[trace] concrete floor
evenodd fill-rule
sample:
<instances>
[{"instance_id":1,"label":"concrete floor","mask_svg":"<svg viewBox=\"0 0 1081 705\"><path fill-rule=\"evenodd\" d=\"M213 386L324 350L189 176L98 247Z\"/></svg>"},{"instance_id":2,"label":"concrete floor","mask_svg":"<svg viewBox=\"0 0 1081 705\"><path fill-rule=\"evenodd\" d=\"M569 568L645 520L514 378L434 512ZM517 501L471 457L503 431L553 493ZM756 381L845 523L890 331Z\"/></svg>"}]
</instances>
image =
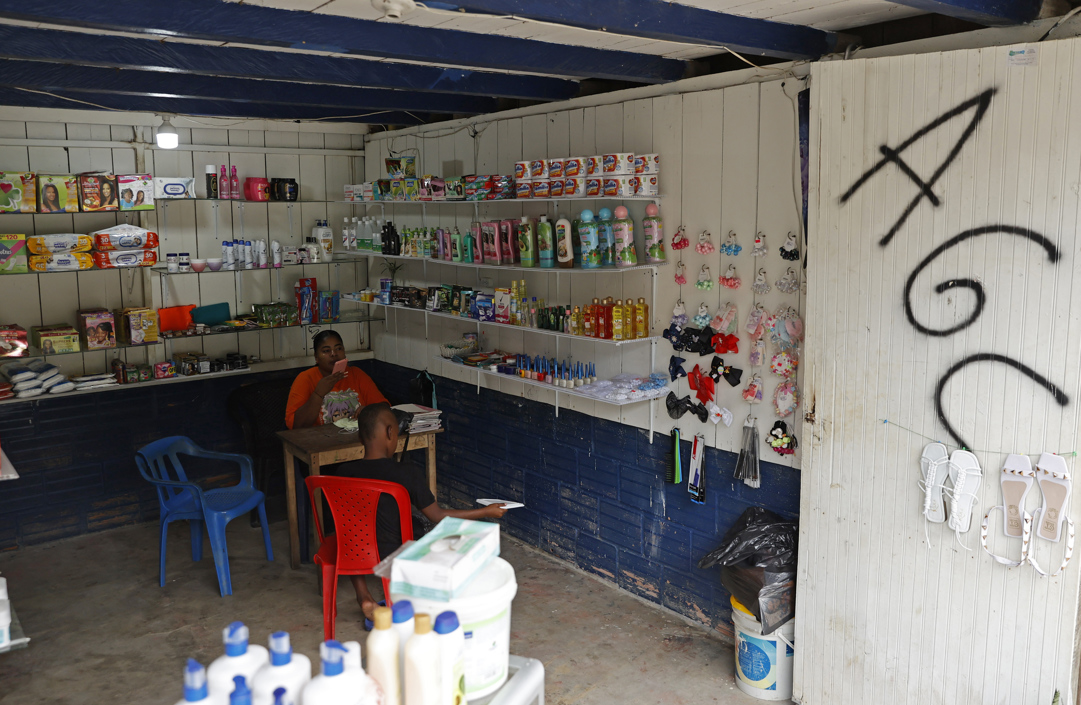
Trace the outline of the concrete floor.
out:
<instances>
[{"instance_id":1,"label":"concrete floor","mask_svg":"<svg viewBox=\"0 0 1081 705\"><path fill-rule=\"evenodd\" d=\"M286 524L271 525L276 561L266 562L260 533L239 520L230 525L228 533L234 596L221 599L207 543L202 563L192 565L187 526L175 525L170 532L166 588L157 586L157 524L127 527L0 555L0 571L8 579L11 601L31 642L27 649L0 655L0 703L7 705L139 703L171 705L181 698L181 672L187 656L207 664L221 653L221 629L235 619L248 624L254 641L265 644L269 632L282 629L291 633L294 648L317 661L322 632L321 602L312 565L295 571L288 569ZM541 660L545 666L548 705L725 703L734 705L760 702L740 692L733 683L733 648L708 632L570 568L504 535L501 555L515 567L519 590L512 611L512 653ZM351 585L341 581L337 638L365 640Z\"/></svg>"}]
</instances>

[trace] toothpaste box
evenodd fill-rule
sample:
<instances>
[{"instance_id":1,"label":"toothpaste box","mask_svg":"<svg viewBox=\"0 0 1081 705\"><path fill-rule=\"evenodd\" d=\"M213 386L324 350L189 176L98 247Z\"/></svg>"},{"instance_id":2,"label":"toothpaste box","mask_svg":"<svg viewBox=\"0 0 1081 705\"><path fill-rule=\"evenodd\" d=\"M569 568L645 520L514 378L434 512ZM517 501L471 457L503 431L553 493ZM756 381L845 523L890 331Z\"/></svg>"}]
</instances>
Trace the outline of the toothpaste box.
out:
<instances>
[{"instance_id":1,"label":"toothpaste box","mask_svg":"<svg viewBox=\"0 0 1081 705\"><path fill-rule=\"evenodd\" d=\"M0 274L23 274L28 273L26 234L0 234Z\"/></svg>"},{"instance_id":2,"label":"toothpaste box","mask_svg":"<svg viewBox=\"0 0 1081 705\"><path fill-rule=\"evenodd\" d=\"M444 519L427 534L404 550L394 560L391 567L391 591L397 594L429 600L448 601L457 596L484 567L489 561L500 554L499 526L493 523L448 517Z\"/></svg>"}]
</instances>

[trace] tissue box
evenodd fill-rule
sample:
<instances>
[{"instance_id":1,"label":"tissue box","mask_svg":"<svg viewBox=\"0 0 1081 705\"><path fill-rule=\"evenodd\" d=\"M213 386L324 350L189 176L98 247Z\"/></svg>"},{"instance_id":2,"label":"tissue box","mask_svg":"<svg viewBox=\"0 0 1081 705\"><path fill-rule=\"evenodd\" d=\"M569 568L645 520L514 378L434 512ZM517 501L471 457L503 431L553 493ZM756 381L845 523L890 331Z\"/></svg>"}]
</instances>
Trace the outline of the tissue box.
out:
<instances>
[{"instance_id":1,"label":"tissue box","mask_svg":"<svg viewBox=\"0 0 1081 705\"><path fill-rule=\"evenodd\" d=\"M0 274L24 274L29 272L28 265L26 239L26 234L0 234Z\"/></svg>"},{"instance_id":2,"label":"tissue box","mask_svg":"<svg viewBox=\"0 0 1081 705\"><path fill-rule=\"evenodd\" d=\"M430 600L443 601L451 600L459 594L490 560L500 554L499 526L490 522L474 521L448 517L444 519L427 534L399 554L391 566L391 593Z\"/></svg>"}]
</instances>

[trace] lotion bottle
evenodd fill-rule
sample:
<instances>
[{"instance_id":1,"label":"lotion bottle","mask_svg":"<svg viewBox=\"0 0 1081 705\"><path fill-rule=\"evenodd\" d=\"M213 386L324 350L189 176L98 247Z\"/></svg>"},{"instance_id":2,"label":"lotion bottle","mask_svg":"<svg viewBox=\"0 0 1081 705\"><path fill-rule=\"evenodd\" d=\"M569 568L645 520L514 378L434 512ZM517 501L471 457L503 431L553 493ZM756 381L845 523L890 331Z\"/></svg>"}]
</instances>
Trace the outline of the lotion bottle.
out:
<instances>
[{"instance_id":1,"label":"lotion bottle","mask_svg":"<svg viewBox=\"0 0 1081 705\"><path fill-rule=\"evenodd\" d=\"M401 705L401 690L399 656L400 647L398 634L392 622L392 608L376 607L374 614L374 627L367 638L366 647L368 675L379 684L384 694L384 705Z\"/></svg>"},{"instance_id":2,"label":"lotion bottle","mask_svg":"<svg viewBox=\"0 0 1081 705\"><path fill-rule=\"evenodd\" d=\"M404 685L405 705L444 705L440 695L441 668L439 648L436 635L432 630L432 622L430 614L420 613L415 616L414 634L406 645L405 656L405 678Z\"/></svg>"},{"instance_id":3,"label":"lotion bottle","mask_svg":"<svg viewBox=\"0 0 1081 705\"><path fill-rule=\"evenodd\" d=\"M573 268L574 264L574 252L572 238L572 227L570 221L566 218L560 218L556 223L556 250L558 263L560 268Z\"/></svg>"},{"instance_id":4,"label":"lotion bottle","mask_svg":"<svg viewBox=\"0 0 1081 705\"><path fill-rule=\"evenodd\" d=\"M240 621L231 624L223 630L223 642L226 653L214 660L207 670L207 679L210 692L215 696L227 697L235 690L234 678L239 675L251 679L258 670L269 661L266 647L256 644L249 645L248 641L249 633L248 628Z\"/></svg>"},{"instance_id":5,"label":"lotion bottle","mask_svg":"<svg viewBox=\"0 0 1081 705\"><path fill-rule=\"evenodd\" d=\"M434 629L436 633L439 650L440 676L440 686L441 698L438 705L458 705L466 701L464 673L465 645L464 632L454 611L445 611L436 617Z\"/></svg>"}]
</instances>

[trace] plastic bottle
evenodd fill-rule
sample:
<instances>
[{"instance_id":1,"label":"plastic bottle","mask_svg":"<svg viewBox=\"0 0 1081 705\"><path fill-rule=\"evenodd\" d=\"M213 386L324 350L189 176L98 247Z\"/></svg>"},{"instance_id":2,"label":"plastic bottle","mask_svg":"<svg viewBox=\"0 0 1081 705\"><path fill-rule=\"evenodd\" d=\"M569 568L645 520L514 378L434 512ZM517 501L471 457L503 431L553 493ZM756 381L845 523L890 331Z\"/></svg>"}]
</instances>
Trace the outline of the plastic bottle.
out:
<instances>
[{"instance_id":1,"label":"plastic bottle","mask_svg":"<svg viewBox=\"0 0 1081 705\"><path fill-rule=\"evenodd\" d=\"M206 675L206 669L194 659L189 658L185 667L183 677L183 698L176 705L184 705L188 703L203 703L203 705L218 705L224 702L221 698L211 697L208 691Z\"/></svg>"},{"instance_id":2,"label":"plastic bottle","mask_svg":"<svg viewBox=\"0 0 1081 705\"><path fill-rule=\"evenodd\" d=\"M404 705L442 705L443 701L440 695L441 675L440 650L436 635L432 630L432 622L430 614L420 613L415 616L414 634L406 645L405 656Z\"/></svg>"},{"instance_id":3,"label":"plastic bottle","mask_svg":"<svg viewBox=\"0 0 1081 705\"><path fill-rule=\"evenodd\" d=\"M229 697L229 705L252 705L252 690L246 685L246 680L244 676L239 675L234 677L234 688Z\"/></svg>"},{"instance_id":4,"label":"plastic bottle","mask_svg":"<svg viewBox=\"0 0 1081 705\"><path fill-rule=\"evenodd\" d=\"M548 220L546 215L542 215L539 221L536 225L536 243L537 263L540 268L550 268L554 267L556 263L555 256L555 243L552 225Z\"/></svg>"},{"instance_id":5,"label":"plastic bottle","mask_svg":"<svg viewBox=\"0 0 1081 705\"><path fill-rule=\"evenodd\" d=\"M414 633L415 624L413 604L408 600L400 600L393 603L392 610L392 625L398 636L399 642L398 664L399 670L399 684L404 687L405 680L405 646Z\"/></svg>"},{"instance_id":6,"label":"plastic bottle","mask_svg":"<svg viewBox=\"0 0 1081 705\"><path fill-rule=\"evenodd\" d=\"M240 199L241 195L240 187L236 165L231 166L230 191L230 199Z\"/></svg>"},{"instance_id":7,"label":"plastic bottle","mask_svg":"<svg viewBox=\"0 0 1081 705\"><path fill-rule=\"evenodd\" d=\"M293 653L288 632L281 631L270 634L269 641L270 662L258 670L252 679L253 705L273 705L275 690L280 687L285 689L287 698L292 701L298 701L303 688L311 679L311 661L306 655Z\"/></svg>"},{"instance_id":8,"label":"plastic bottle","mask_svg":"<svg viewBox=\"0 0 1081 705\"><path fill-rule=\"evenodd\" d=\"M658 205L650 203L645 210L646 216L643 220L643 229L645 237L646 261L650 263L662 263L666 261L666 254L664 240L664 229L663 220L659 213Z\"/></svg>"},{"instance_id":9,"label":"plastic bottle","mask_svg":"<svg viewBox=\"0 0 1081 705\"><path fill-rule=\"evenodd\" d=\"M625 339L633 339L637 337L635 325L636 313L635 303L633 298L627 298L624 303L623 309L624 327L624 333Z\"/></svg>"},{"instance_id":10,"label":"plastic bottle","mask_svg":"<svg viewBox=\"0 0 1081 705\"><path fill-rule=\"evenodd\" d=\"M526 268L537 267L537 243L535 227L531 219L527 216L523 216L518 227L518 239L519 248L520 266Z\"/></svg>"},{"instance_id":11,"label":"plastic bottle","mask_svg":"<svg viewBox=\"0 0 1081 705\"><path fill-rule=\"evenodd\" d=\"M624 339L623 306L617 302L611 306L612 310L612 324L611 339L619 341Z\"/></svg>"},{"instance_id":12,"label":"plastic bottle","mask_svg":"<svg viewBox=\"0 0 1081 705\"><path fill-rule=\"evenodd\" d=\"M456 613L452 611L445 611L436 617L434 629L436 633L439 650L441 700L439 705L458 705L465 701L465 683L464 676L465 642L464 633Z\"/></svg>"},{"instance_id":13,"label":"plastic bottle","mask_svg":"<svg viewBox=\"0 0 1081 705\"><path fill-rule=\"evenodd\" d=\"M615 263L613 259L614 253L614 240L612 218L612 213L610 209L606 208L602 208L598 213L598 232L600 255L600 266L611 266Z\"/></svg>"},{"instance_id":14,"label":"plastic bottle","mask_svg":"<svg viewBox=\"0 0 1081 705\"><path fill-rule=\"evenodd\" d=\"M588 304L584 307L583 314L583 318L582 335L589 337L593 337L593 320L592 305Z\"/></svg>"},{"instance_id":15,"label":"plastic bottle","mask_svg":"<svg viewBox=\"0 0 1081 705\"><path fill-rule=\"evenodd\" d=\"M376 607L374 614L374 628L370 633L366 641L367 674L380 685L384 694L384 705L401 705L400 652L399 634L393 627L392 608Z\"/></svg>"},{"instance_id":16,"label":"plastic bottle","mask_svg":"<svg viewBox=\"0 0 1081 705\"><path fill-rule=\"evenodd\" d=\"M341 245L343 250L348 250L350 237L351 226L349 217L344 217L341 232Z\"/></svg>"},{"instance_id":17,"label":"plastic bottle","mask_svg":"<svg viewBox=\"0 0 1081 705\"><path fill-rule=\"evenodd\" d=\"M227 697L234 689L233 678L239 674L250 680L258 670L269 661L266 647L248 643L249 633L248 628L240 621L231 624L223 630L223 642L226 653L214 660L207 669L207 677L209 689L212 694Z\"/></svg>"},{"instance_id":18,"label":"plastic bottle","mask_svg":"<svg viewBox=\"0 0 1081 705\"><path fill-rule=\"evenodd\" d=\"M234 269L235 263L234 255L231 241L222 241L222 255L223 269L228 270Z\"/></svg>"},{"instance_id":19,"label":"plastic bottle","mask_svg":"<svg viewBox=\"0 0 1081 705\"><path fill-rule=\"evenodd\" d=\"M649 337L650 329L649 307L644 298L639 298L635 311L635 330L636 338L644 338Z\"/></svg>"},{"instance_id":20,"label":"plastic bottle","mask_svg":"<svg viewBox=\"0 0 1081 705\"><path fill-rule=\"evenodd\" d=\"M363 673L356 673L352 668L346 669L347 647L337 641L329 640L320 645L320 653L322 669L320 674L315 676L302 690L302 700L305 705L337 705L341 703L361 703L366 695L364 682L358 676L363 677Z\"/></svg>"},{"instance_id":21,"label":"plastic bottle","mask_svg":"<svg viewBox=\"0 0 1081 705\"><path fill-rule=\"evenodd\" d=\"M605 334L606 339L613 339L614 331L614 305L612 297L606 297L602 305L604 318Z\"/></svg>"},{"instance_id":22,"label":"plastic bottle","mask_svg":"<svg viewBox=\"0 0 1081 705\"><path fill-rule=\"evenodd\" d=\"M572 227L570 221L565 218L560 218L556 223L555 231L557 260L560 268L573 268L574 264L574 252L572 238Z\"/></svg>"},{"instance_id":23,"label":"plastic bottle","mask_svg":"<svg viewBox=\"0 0 1081 705\"><path fill-rule=\"evenodd\" d=\"M222 165L220 171L220 175L218 179L218 198L223 199L231 199L232 197L230 193L230 182L227 171L226 165Z\"/></svg>"},{"instance_id":24,"label":"plastic bottle","mask_svg":"<svg viewBox=\"0 0 1081 705\"><path fill-rule=\"evenodd\" d=\"M582 267L582 246L580 232L581 221L578 219L571 220L570 230L571 236L574 266Z\"/></svg>"},{"instance_id":25,"label":"plastic bottle","mask_svg":"<svg viewBox=\"0 0 1081 705\"><path fill-rule=\"evenodd\" d=\"M475 222L471 224L470 233L470 238L472 245L472 255L469 261L471 261L476 264L480 264L484 263L485 259L482 228L480 222Z\"/></svg>"},{"instance_id":26,"label":"plastic bottle","mask_svg":"<svg viewBox=\"0 0 1081 705\"><path fill-rule=\"evenodd\" d=\"M593 318L593 337L598 338L605 338L605 330L603 310L598 298L593 298L591 307Z\"/></svg>"},{"instance_id":27,"label":"plastic bottle","mask_svg":"<svg viewBox=\"0 0 1081 705\"><path fill-rule=\"evenodd\" d=\"M451 251L451 261L456 262L462 262L462 237L460 232L456 227L454 231L451 235L450 241Z\"/></svg>"},{"instance_id":28,"label":"plastic bottle","mask_svg":"<svg viewBox=\"0 0 1081 705\"><path fill-rule=\"evenodd\" d=\"M471 263L475 262L475 254L480 251L476 244L474 237L471 231L470 231L462 235L463 246L462 244L462 261L465 263Z\"/></svg>"},{"instance_id":29,"label":"plastic bottle","mask_svg":"<svg viewBox=\"0 0 1081 705\"><path fill-rule=\"evenodd\" d=\"M578 231L581 244L581 265L583 269L595 269L601 266L601 255L597 224L594 220L593 212L587 209L582 211L578 225Z\"/></svg>"},{"instance_id":30,"label":"plastic bottle","mask_svg":"<svg viewBox=\"0 0 1081 705\"><path fill-rule=\"evenodd\" d=\"M638 264L634 240L633 223L625 206L618 206L615 210L615 219L612 225L615 246L614 253L614 259L617 267L630 267Z\"/></svg>"}]
</instances>

